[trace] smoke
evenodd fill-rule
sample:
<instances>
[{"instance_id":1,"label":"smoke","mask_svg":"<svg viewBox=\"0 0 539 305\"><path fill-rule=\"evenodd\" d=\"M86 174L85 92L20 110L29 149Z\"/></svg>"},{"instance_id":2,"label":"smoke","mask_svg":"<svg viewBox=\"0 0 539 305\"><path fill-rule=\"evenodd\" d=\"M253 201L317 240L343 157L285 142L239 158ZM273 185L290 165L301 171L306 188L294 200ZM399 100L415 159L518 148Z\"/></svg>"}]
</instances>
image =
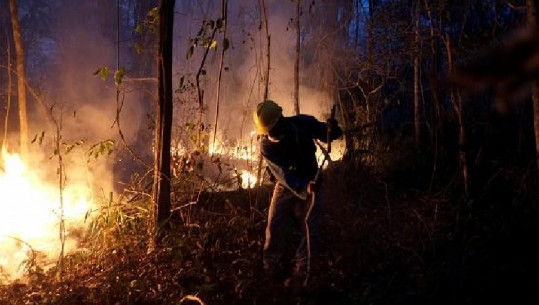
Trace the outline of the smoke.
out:
<instances>
[{"instance_id":1,"label":"smoke","mask_svg":"<svg viewBox=\"0 0 539 305\"><path fill-rule=\"evenodd\" d=\"M250 134L254 127L252 121L252 113L257 103L262 102L264 91L264 78L266 66L266 36L259 1L229 1L227 37L232 46L225 53L224 70L221 84L218 126L218 134L224 135L228 138L237 139L244 143L249 142ZM295 1L265 1L271 44L271 63L269 91L269 97L281 105L285 115L294 115L294 72L296 40L296 32L293 20L296 16ZM193 57L186 59L185 55L190 45L189 38L195 38L203 20L215 20L221 16L221 1L203 1L197 6L188 1L177 4L178 15L175 24L176 76L177 80L184 75L193 79L200 64L205 48L197 47ZM332 92L322 88L312 73L319 63L302 60L300 66L300 109L302 113L313 115L324 121L332 102ZM204 67L206 74L201 78L204 91L204 102L207 107L205 121L207 125L213 125L215 118L215 106L217 99L217 78L219 70L220 48L210 51ZM304 7L301 22L308 22L308 8ZM219 44L224 37L219 31L215 37ZM185 111L180 106L175 117L180 117ZM188 96L182 96L183 100L189 100Z\"/></svg>"},{"instance_id":2,"label":"smoke","mask_svg":"<svg viewBox=\"0 0 539 305\"><path fill-rule=\"evenodd\" d=\"M103 189L105 193L112 191L122 192L122 187L118 181L127 182L129 175L137 169L136 164L125 152L119 137L117 115L119 111L120 126L126 142L146 160L150 154L151 146L148 142L140 143L148 138L148 115L151 111L152 100L142 101L144 95L133 89L131 84L125 83L117 100L117 89L113 77L118 65L126 70L127 77L134 74L131 57L134 41L129 37L121 37L118 43L118 22L133 23L125 18L117 20L115 1L87 1L81 2L59 1L59 5L50 18L56 21L50 35L55 45L48 59L40 64L46 67L45 75L32 75L38 82L47 103L53 106L53 114L61 130L62 141L68 146L74 143L83 143L76 148L86 154L93 145L110 139L116 142L115 152L109 156L107 152L99 156L98 160L88 163L78 156L71 166L82 162L83 167L91 164L90 173L94 176L98 177L101 185L96 187ZM33 107L31 133L37 134L46 129L46 140L52 141L56 127L46 121L45 109ZM103 80L93 72L105 66L109 72L108 78ZM120 24L122 36L130 35L124 24ZM124 7L120 11L121 15L133 16L124 10L128 9Z\"/></svg>"},{"instance_id":3,"label":"smoke","mask_svg":"<svg viewBox=\"0 0 539 305\"><path fill-rule=\"evenodd\" d=\"M20 161L17 155L6 154L1 161L0 176L0 187L2 210L0 230L0 275L9 280L15 279L23 275L25 262L55 263L60 253L61 245L59 238L60 219L65 219L66 229L65 252L77 249L78 239L88 225L93 214L109 197L109 192L122 192L122 182L127 182L129 175L138 169L122 149L118 132L117 114L121 105L120 121L125 140L144 159L148 159L151 143L147 141L149 132L147 114L151 112L152 101L142 100L143 95L136 91L127 82L117 100L117 88L112 77L118 63L117 52L120 47L120 65L125 67L127 76L133 71L132 58L128 58L134 43L130 40L118 42L117 34L116 1L62 1L24 3L26 9L21 11L21 19L29 20L34 4L41 9L48 4L48 19L51 23L46 38L40 39L29 45L40 50L32 49L26 61L27 75L31 87L48 106L41 107L32 95L28 95L28 111L30 142L30 154ZM13 107L10 112L10 137L8 151L13 153L18 146L17 108ZM94 75L94 71L102 67L108 67L110 75L105 81ZM27 23L23 30L29 36L36 25ZM110 148L115 150L109 156ZM48 119L52 115L54 122ZM109 145L114 141L115 147Z\"/></svg>"}]
</instances>

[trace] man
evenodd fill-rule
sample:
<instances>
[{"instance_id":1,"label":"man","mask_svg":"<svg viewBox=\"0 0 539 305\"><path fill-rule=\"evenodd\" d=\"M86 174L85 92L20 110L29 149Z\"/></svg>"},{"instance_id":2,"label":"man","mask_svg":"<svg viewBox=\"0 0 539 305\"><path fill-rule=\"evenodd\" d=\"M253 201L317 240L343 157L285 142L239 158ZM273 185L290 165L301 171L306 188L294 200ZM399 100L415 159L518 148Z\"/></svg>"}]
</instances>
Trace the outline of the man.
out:
<instances>
[{"instance_id":1,"label":"man","mask_svg":"<svg viewBox=\"0 0 539 305\"><path fill-rule=\"evenodd\" d=\"M306 272L306 265L308 256L304 220L315 192L316 201L310 213L308 221L311 257L315 255L319 245L319 226L322 205L319 193L320 181L314 181L318 170L318 166L315 154L316 148L314 138L327 143L328 136L332 140L338 138L343 134L335 119L328 119L327 123L320 122L312 116L306 115L299 115L288 117L282 116L282 108L270 99L258 104L254 114L254 120L258 134L262 136L260 147L262 155L276 181L268 213L268 218L264 248L264 268L276 277L286 277L291 264L288 246L293 226L301 232L301 240L296 249L294 273L299 276Z\"/></svg>"}]
</instances>

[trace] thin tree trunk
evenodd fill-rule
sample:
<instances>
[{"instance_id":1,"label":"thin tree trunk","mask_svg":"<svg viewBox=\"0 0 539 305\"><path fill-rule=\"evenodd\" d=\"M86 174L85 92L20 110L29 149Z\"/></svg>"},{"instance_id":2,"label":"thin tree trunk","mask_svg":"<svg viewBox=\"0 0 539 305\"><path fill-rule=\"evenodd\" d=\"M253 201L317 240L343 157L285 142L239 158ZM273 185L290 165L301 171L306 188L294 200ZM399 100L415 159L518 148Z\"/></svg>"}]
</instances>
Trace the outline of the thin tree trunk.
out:
<instances>
[{"instance_id":1,"label":"thin tree trunk","mask_svg":"<svg viewBox=\"0 0 539 305\"><path fill-rule=\"evenodd\" d=\"M374 12L375 5L374 0L369 0L368 3L369 7L368 12L369 12L367 24L367 59L369 65L369 69L373 69L374 63Z\"/></svg>"},{"instance_id":2,"label":"thin tree trunk","mask_svg":"<svg viewBox=\"0 0 539 305\"><path fill-rule=\"evenodd\" d=\"M458 141L459 151L458 156L463 180L464 188L464 192L466 196L469 194L469 172L465 147L466 137L463 114L462 100L459 95L455 93L455 89L450 89L450 99L454 110L457 117L459 128L459 137ZM447 55L447 61L449 72L450 74L453 69L453 63L452 52L451 39L446 32L445 39L445 43Z\"/></svg>"},{"instance_id":3,"label":"thin tree trunk","mask_svg":"<svg viewBox=\"0 0 539 305\"><path fill-rule=\"evenodd\" d=\"M264 26L266 37L267 42L266 47L267 52L266 53L267 62L264 79L265 84L264 85L264 100L268 99L269 91L269 81L271 62L270 63L271 36L269 32L269 28L268 21L265 4L264 0L260 0L260 4L262 13L262 17L264 20Z\"/></svg>"},{"instance_id":4,"label":"thin tree trunk","mask_svg":"<svg viewBox=\"0 0 539 305\"><path fill-rule=\"evenodd\" d=\"M201 86L200 82L200 78L203 74L205 62L209 53L210 47L206 47L203 57L195 78L196 80L196 84L198 96L199 107L198 111L198 115L197 142L196 144L198 149L202 150L202 136L203 126L202 119L204 111L204 92ZM217 27L214 27L209 41L212 43L214 39L215 35L217 31Z\"/></svg>"},{"instance_id":5,"label":"thin tree trunk","mask_svg":"<svg viewBox=\"0 0 539 305\"><path fill-rule=\"evenodd\" d=\"M158 103L156 113L155 145L154 150L155 157L154 172L153 198L155 202L154 208L155 224L154 231L157 242L161 238L163 229L168 228L167 224L171 214L171 199L170 162L171 156L170 152L173 108L172 97L172 62L173 32L174 12L175 0L161 0L159 8L160 23L159 28L158 67Z\"/></svg>"},{"instance_id":6,"label":"thin tree trunk","mask_svg":"<svg viewBox=\"0 0 539 305\"><path fill-rule=\"evenodd\" d=\"M294 107L296 115L300 113L299 94L299 75L300 55L301 43L300 39L301 33L300 23L301 11L301 0L296 0L296 40L296 55L294 69L294 103L295 101Z\"/></svg>"},{"instance_id":7,"label":"thin tree trunk","mask_svg":"<svg viewBox=\"0 0 539 305\"><path fill-rule=\"evenodd\" d=\"M62 119L62 114L60 111L58 120L54 119L52 108L50 110L50 115L53 119L55 127L54 143L55 149L57 152L56 156L58 161L58 181L59 201L60 207L58 212L59 224L60 251L57 264L57 271L56 275L59 282L61 282L63 278L66 235L64 204L64 192L66 181L65 168L63 160L63 154L61 148L61 141Z\"/></svg>"},{"instance_id":8,"label":"thin tree trunk","mask_svg":"<svg viewBox=\"0 0 539 305\"><path fill-rule=\"evenodd\" d=\"M534 81L532 85L532 97L533 107L534 129L535 135L536 149L536 155L537 171L539 176L539 86L537 81Z\"/></svg>"},{"instance_id":9,"label":"thin tree trunk","mask_svg":"<svg viewBox=\"0 0 539 305\"><path fill-rule=\"evenodd\" d=\"M414 18L415 19L414 58L414 119L415 141L416 147L419 147L421 143L421 109L422 111L420 96L420 90L419 86L420 80L420 47L421 49L420 40L419 22L420 14L420 5L418 1Z\"/></svg>"},{"instance_id":10,"label":"thin tree trunk","mask_svg":"<svg viewBox=\"0 0 539 305\"><path fill-rule=\"evenodd\" d=\"M261 12L261 18L263 18L266 37L267 43L267 50L266 54L267 58L267 62L264 79L265 84L264 85L264 94L263 99L266 100L268 99L269 91L269 83L270 69L271 65L270 63L271 37L269 31L268 21L265 4L264 0L260 0ZM256 180L260 186L262 182L262 166L263 160L262 155L260 152L258 158L257 176Z\"/></svg>"},{"instance_id":11,"label":"thin tree trunk","mask_svg":"<svg viewBox=\"0 0 539 305\"><path fill-rule=\"evenodd\" d=\"M18 100L19 112L20 134L20 152L24 159L28 154L28 130L27 107L25 84L25 69L24 48L22 38L21 29L18 16L16 0L9 0L10 10L12 25L14 42L15 44L16 58L17 66L16 64L17 76Z\"/></svg>"},{"instance_id":12,"label":"thin tree trunk","mask_svg":"<svg viewBox=\"0 0 539 305\"><path fill-rule=\"evenodd\" d=\"M11 71L8 67L8 69L6 69L7 73L7 91L6 96L7 94L6 101L6 112L4 120L4 136L2 145L2 149L6 151L7 151L7 143L9 120L9 116L11 107L12 85ZM11 55L9 42L7 38L6 37L7 45L6 51L7 55L7 65L9 68L11 61Z\"/></svg>"},{"instance_id":13,"label":"thin tree trunk","mask_svg":"<svg viewBox=\"0 0 539 305\"><path fill-rule=\"evenodd\" d=\"M360 48L360 31L361 27L359 26L360 22L360 12L362 4L361 0L355 0L354 3L355 24L355 36L354 43L355 49L356 47L359 52Z\"/></svg>"},{"instance_id":14,"label":"thin tree trunk","mask_svg":"<svg viewBox=\"0 0 539 305\"><path fill-rule=\"evenodd\" d=\"M375 57L375 50L374 46L376 37L375 36L375 11L377 4L377 0L369 0L369 6L368 10L369 12L369 19L367 25L368 36L367 41L367 56L368 68L367 87L370 92L370 88L374 87L376 70ZM370 93L366 95L364 91L363 94L365 97L365 107L366 115L368 122L373 122L376 118L374 117L375 111L371 101L368 97L370 97ZM355 123L358 124L360 123L359 112Z\"/></svg>"},{"instance_id":15,"label":"thin tree trunk","mask_svg":"<svg viewBox=\"0 0 539 305\"><path fill-rule=\"evenodd\" d=\"M438 60L439 54L436 42L437 40L434 28L434 21L429 4L429 0L425 0L424 3L429 20L430 28L430 36L431 60L430 77L432 101L434 109L434 114L432 119L433 125L430 135L431 142L434 150L434 160L433 169L431 177L431 183L429 189L432 189L438 166L439 155L441 148L438 139L440 134L443 134L443 122L441 109L441 105L439 97L438 77Z\"/></svg>"},{"instance_id":16,"label":"thin tree trunk","mask_svg":"<svg viewBox=\"0 0 539 305\"><path fill-rule=\"evenodd\" d=\"M532 84L532 94L533 112L534 126L536 149L536 163L538 175L539 175L539 85L536 79ZM537 0L527 0L527 11L528 25L533 32L538 33L539 29L537 15L537 10L539 9L539 5Z\"/></svg>"},{"instance_id":17,"label":"thin tree trunk","mask_svg":"<svg viewBox=\"0 0 539 305\"><path fill-rule=\"evenodd\" d=\"M224 58L226 50L224 42L228 43L227 38L228 10L228 0L222 0L222 19L224 23L223 34L223 45L222 45L218 77L217 86L216 101L215 112L214 127L212 145L215 151L215 144L217 129L219 113L220 101L220 97L222 74L224 63Z\"/></svg>"}]
</instances>

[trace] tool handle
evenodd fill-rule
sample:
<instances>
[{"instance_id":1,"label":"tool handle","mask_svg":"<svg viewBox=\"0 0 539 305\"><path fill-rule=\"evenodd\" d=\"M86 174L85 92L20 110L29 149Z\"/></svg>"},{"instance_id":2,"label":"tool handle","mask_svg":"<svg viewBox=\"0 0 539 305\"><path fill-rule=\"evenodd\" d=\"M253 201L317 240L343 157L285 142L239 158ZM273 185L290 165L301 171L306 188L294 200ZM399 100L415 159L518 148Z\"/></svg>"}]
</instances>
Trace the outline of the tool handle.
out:
<instances>
[{"instance_id":1,"label":"tool handle","mask_svg":"<svg viewBox=\"0 0 539 305\"><path fill-rule=\"evenodd\" d=\"M327 142L326 140L327 146L327 152L330 153L331 153L331 147L332 137L331 139L332 131L332 124L329 124L329 122L327 124ZM331 108L330 119L334 119L335 117L336 107L335 103ZM327 120L329 121L329 119Z\"/></svg>"}]
</instances>

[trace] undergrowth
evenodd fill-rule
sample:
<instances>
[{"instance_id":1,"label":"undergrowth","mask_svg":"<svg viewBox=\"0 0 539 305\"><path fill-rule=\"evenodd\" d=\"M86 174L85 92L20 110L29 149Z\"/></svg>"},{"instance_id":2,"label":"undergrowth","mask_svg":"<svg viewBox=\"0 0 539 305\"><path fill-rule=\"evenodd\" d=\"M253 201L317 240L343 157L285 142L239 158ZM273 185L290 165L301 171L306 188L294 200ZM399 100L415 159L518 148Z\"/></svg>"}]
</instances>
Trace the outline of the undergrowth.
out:
<instances>
[{"instance_id":1,"label":"undergrowth","mask_svg":"<svg viewBox=\"0 0 539 305\"><path fill-rule=\"evenodd\" d=\"M267 210L271 194L271 187L224 192L201 192L184 196L178 193L174 202L171 229L159 247L150 247L150 203L143 199L132 202L110 200L93 222L79 251L69 254L64 261L62 277L58 278L56 270L30 269L26 278L0 287L1 304L189 304L180 300L190 295L199 297L205 304L347 304L473 304L481 302L521 304L537 303L539 256L534 235L539 229L536 180L528 173L508 168L496 174L473 200L462 196L457 186L445 193L421 191L406 192L399 184L405 177L389 180L393 176L377 174L367 168L355 168L334 162L325 174L325 216L323 228L323 247L317 272L308 286L302 289L289 289L282 282L270 280L262 271L261 261Z\"/></svg>"}]
</instances>

